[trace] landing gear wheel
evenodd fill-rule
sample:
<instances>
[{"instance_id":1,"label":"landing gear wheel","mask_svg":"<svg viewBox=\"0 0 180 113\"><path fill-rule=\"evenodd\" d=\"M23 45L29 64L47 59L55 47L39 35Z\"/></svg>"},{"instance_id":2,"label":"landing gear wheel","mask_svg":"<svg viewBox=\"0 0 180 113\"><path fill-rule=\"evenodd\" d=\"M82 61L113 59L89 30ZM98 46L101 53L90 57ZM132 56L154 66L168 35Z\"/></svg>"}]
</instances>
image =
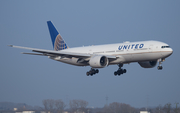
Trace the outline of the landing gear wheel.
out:
<instances>
[{"instance_id":1,"label":"landing gear wheel","mask_svg":"<svg viewBox=\"0 0 180 113\"><path fill-rule=\"evenodd\" d=\"M86 72L86 75L89 76L89 72Z\"/></svg>"},{"instance_id":2,"label":"landing gear wheel","mask_svg":"<svg viewBox=\"0 0 180 113\"><path fill-rule=\"evenodd\" d=\"M162 70L164 68L161 66L156 67L159 69L157 70Z\"/></svg>"},{"instance_id":3,"label":"landing gear wheel","mask_svg":"<svg viewBox=\"0 0 180 113\"><path fill-rule=\"evenodd\" d=\"M127 72L127 70L125 69L120 68L124 65L122 64L117 65L119 66L119 69L116 71L114 73L115 77L117 75L121 76L120 75Z\"/></svg>"},{"instance_id":4,"label":"landing gear wheel","mask_svg":"<svg viewBox=\"0 0 180 113\"><path fill-rule=\"evenodd\" d=\"M114 73L115 77L117 74L116 70Z\"/></svg>"},{"instance_id":5,"label":"landing gear wheel","mask_svg":"<svg viewBox=\"0 0 180 113\"><path fill-rule=\"evenodd\" d=\"M95 73L99 73L99 70L97 69L96 68Z\"/></svg>"},{"instance_id":6,"label":"landing gear wheel","mask_svg":"<svg viewBox=\"0 0 180 113\"><path fill-rule=\"evenodd\" d=\"M91 68L91 70L87 72L86 73L87 76L91 75L92 76L97 73L99 73L99 71L100 70Z\"/></svg>"},{"instance_id":7,"label":"landing gear wheel","mask_svg":"<svg viewBox=\"0 0 180 113\"><path fill-rule=\"evenodd\" d=\"M126 73L128 71L125 69L124 68L123 73Z\"/></svg>"}]
</instances>

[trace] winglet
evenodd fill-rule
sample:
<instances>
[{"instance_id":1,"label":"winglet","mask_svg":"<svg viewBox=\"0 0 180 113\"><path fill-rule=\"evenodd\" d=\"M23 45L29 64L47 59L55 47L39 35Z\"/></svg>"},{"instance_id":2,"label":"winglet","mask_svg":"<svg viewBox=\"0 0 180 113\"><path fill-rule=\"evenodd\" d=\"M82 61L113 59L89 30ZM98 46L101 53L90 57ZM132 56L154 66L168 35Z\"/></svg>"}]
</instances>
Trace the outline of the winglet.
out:
<instances>
[{"instance_id":1,"label":"winglet","mask_svg":"<svg viewBox=\"0 0 180 113\"><path fill-rule=\"evenodd\" d=\"M51 38L54 50L56 51L61 50L68 49L69 48L63 39L54 26L51 21L47 21L48 26Z\"/></svg>"}]
</instances>

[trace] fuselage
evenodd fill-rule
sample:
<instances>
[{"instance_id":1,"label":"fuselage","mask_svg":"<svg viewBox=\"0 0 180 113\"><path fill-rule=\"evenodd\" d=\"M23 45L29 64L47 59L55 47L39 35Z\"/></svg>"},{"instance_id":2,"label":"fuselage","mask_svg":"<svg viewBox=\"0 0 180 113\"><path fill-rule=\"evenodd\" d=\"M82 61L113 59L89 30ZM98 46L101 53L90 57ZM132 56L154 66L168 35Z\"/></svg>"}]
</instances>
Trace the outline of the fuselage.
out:
<instances>
[{"instance_id":1,"label":"fuselage","mask_svg":"<svg viewBox=\"0 0 180 113\"><path fill-rule=\"evenodd\" d=\"M137 42L128 42L112 44L108 44L92 46L78 47L66 49L60 51L75 53L89 54L93 56L96 55L103 55L108 56L108 55L112 56L116 56L116 59L110 60L109 61L108 65L123 63L139 62L146 61L154 61L160 59L164 59L172 54L173 50L170 48L168 44L158 41L141 41ZM60 58L52 58L55 60L66 63L78 66L87 66L88 64L89 63L84 63L76 62L80 59L76 58L64 58L66 59Z\"/></svg>"}]
</instances>

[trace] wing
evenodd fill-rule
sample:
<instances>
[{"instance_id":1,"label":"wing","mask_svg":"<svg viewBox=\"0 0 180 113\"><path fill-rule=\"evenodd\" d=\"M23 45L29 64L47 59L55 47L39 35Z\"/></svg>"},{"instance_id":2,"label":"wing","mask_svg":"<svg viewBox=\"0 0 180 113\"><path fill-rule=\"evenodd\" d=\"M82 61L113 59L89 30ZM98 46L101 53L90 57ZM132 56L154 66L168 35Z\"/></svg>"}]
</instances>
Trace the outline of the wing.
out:
<instances>
[{"instance_id":1,"label":"wing","mask_svg":"<svg viewBox=\"0 0 180 113\"><path fill-rule=\"evenodd\" d=\"M34 52L38 52L36 53L22 53L25 54L35 55L48 56L57 56L70 57L85 58L91 57L91 55L89 54L75 53L71 52L59 51L50 50L40 49L32 48L19 46L9 45L11 47L17 48L30 50ZM41 53L42 54L37 54L37 53Z\"/></svg>"},{"instance_id":2,"label":"wing","mask_svg":"<svg viewBox=\"0 0 180 113\"><path fill-rule=\"evenodd\" d=\"M33 52L38 52L36 53L22 53L25 54L34 55L49 56L60 56L70 58L74 57L79 58L84 58L82 59L86 58L90 58L90 57L94 55L92 54L80 53L68 52L64 51L60 51L48 50L40 49L25 47L12 45L8 45L11 47L30 50ZM118 57L114 56L105 55L107 58L111 59L115 59Z\"/></svg>"}]
</instances>

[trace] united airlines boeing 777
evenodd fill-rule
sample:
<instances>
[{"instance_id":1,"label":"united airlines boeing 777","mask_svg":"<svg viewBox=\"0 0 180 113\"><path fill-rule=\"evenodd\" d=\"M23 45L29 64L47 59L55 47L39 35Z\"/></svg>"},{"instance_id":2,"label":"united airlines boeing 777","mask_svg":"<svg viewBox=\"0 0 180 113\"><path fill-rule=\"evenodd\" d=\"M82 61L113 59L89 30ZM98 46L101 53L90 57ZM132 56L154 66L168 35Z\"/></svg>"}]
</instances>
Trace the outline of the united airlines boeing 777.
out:
<instances>
[{"instance_id":1,"label":"united airlines boeing 777","mask_svg":"<svg viewBox=\"0 0 180 113\"><path fill-rule=\"evenodd\" d=\"M157 62L159 62L158 69L159 70L163 69L161 65L163 61L173 53L173 51L168 44L158 41L146 41L132 42L128 42L112 44L101 45L91 46L80 47L70 48L69 47L53 25L51 21L48 21L47 23L49 30L52 42L53 48L55 50L48 50L40 49L25 47L10 45L12 47L26 49L31 50L35 53L22 53L25 54L36 55L47 56L51 59L65 63L77 66L89 66L92 68L86 74L87 76L91 75L91 76L99 72L98 68L103 68L109 65L118 65L119 69L113 73L115 74L113 75L120 75L124 73L126 73L126 69L122 69L124 63L125 64L126 64L134 62L138 62L141 67L146 68L152 68L156 66Z\"/></svg>"}]
</instances>

